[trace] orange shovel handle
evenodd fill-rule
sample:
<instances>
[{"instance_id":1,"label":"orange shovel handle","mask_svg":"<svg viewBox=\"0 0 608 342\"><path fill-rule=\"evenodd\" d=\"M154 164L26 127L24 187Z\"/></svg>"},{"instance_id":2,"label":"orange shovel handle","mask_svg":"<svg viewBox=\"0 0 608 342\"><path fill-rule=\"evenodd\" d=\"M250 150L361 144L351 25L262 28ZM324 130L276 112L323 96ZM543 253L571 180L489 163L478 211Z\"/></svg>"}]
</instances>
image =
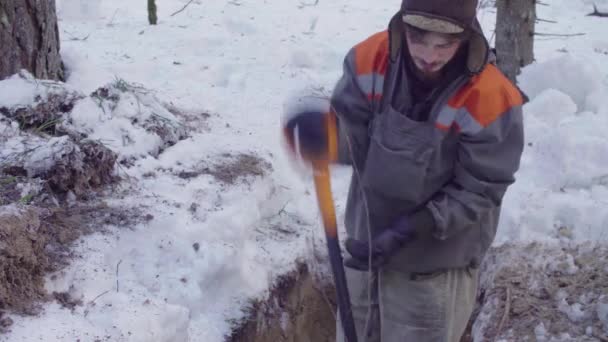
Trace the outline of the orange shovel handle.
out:
<instances>
[{"instance_id":1,"label":"orange shovel handle","mask_svg":"<svg viewBox=\"0 0 608 342\"><path fill-rule=\"evenodd\" d=\"M338 236L335 209L332 196L328 160L318 160L312 162L313 166L315 187L319 206L325 231L329 258L336 288L337 299L340 318L345 338L347 342L357 342L357 338L351 306L350 298L348 290Z\"/></svg>"}]
</instances>

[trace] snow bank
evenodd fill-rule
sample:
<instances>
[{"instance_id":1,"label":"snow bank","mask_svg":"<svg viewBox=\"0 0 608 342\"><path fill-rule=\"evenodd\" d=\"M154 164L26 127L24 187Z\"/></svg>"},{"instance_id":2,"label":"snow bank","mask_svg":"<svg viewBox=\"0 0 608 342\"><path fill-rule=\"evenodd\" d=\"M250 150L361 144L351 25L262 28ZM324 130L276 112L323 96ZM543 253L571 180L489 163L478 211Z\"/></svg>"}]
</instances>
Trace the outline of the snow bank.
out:
<instances>
[{"instance_id":1,"label":"snow bank","mask_svg":"<svg viewBox=\"0 0 608 342\"><path fill-rule=\"evenodd\" d=\"M608 134L608 91L601 81L601 73L590 64L567 56L528 66L520 77L522 90L530 96L530 102L524 106L524 117L526 143L520 169L516 176L516 182L508 191L504 200L504 209L498 232L497 245L509 241L556 241L560 239L559 229L569 229L576 241L590 240L607 241L608 235L605 228L608 224L608 213L605 209L608 198Z\"/></svg>"},{"instance_id":2,"label":"snow bank","mask_svg":"<svg viewBox=\"0 0 608 342\"><path fill-rule=\"evenodd\" d=\"M529 97L535 98L543 92L549 89L556 89L569 96L577 106L577 112L593 111L599 109L595 106L591 105L595 97L604 92L603 81L603 76L599 69L592 60L580 57L575 57L570 54L566 54L561 57L548 60L544 62L530 65L523 69L522 74L517 78L520 86ZM560 111L561 107L557 103L554 107L548 108L548 112L553 113Z\"/></svg>"}]
</instances>

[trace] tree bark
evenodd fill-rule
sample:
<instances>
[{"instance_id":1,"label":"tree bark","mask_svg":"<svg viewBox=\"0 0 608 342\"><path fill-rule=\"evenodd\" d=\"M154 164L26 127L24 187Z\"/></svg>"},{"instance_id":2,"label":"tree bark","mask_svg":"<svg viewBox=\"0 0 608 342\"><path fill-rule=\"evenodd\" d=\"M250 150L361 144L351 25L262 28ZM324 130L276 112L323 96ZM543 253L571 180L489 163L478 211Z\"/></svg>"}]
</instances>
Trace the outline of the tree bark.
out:
<instances>
[{"instance_id":1,"label":"tree bark","mask_svg":"<svg viewBox=\"0 0 608 342\"><path fill-rule=\"evenodd\" d=\"M0 0L0 80L25 69L32 73L36 78L43 79L63 80L64 72L60 54L60 47L55 0Z\"/></svg>"},{"instance_id":2,"label":"tree bark","mask_svg":"<svg viewBox=\"0 0 608 342\"><path fill-rule=\"evenodd\" d=\"M536 0L497 0L496 44L497 60L498 66L509 79L514 82L522 67L526 66L534 61L534 55L533 51L536 14Z\"/></svg>"},{"instance_id":3,"label":"tree bark","mask_svg":"<svg viewBox=\"0 0 608 342\"><path fill-rule=\"evenodd\" d=\"M157 23L157 8L155 0L148 0L148 16L149 24L154 25L158 24Z\"/></svg>"}]
</instances>

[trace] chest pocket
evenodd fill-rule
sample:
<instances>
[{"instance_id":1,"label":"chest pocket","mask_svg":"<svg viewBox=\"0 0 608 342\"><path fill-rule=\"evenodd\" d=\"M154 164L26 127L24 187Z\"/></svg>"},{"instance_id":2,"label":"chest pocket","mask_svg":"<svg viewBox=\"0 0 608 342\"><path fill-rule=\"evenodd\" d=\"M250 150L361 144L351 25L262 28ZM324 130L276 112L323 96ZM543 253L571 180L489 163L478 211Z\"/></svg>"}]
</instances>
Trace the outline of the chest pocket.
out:
<instances>
[{"instance_id":1,"label":"chest pocket","mask_svg":"<svg viewBox=\"0 0 608 342\"><path fill-rule=\"evenodd\" d=\"M434 127L431 123L415 121L397 111L391 106L387 106L383 113L376 116L370 128L370 142L363 177L363 184L371 190L381 193L388 197L415 202L420 201L423 194L424 183L431 164L431 160L435 149L433 142Z\"/></svg>"}]
</instances>

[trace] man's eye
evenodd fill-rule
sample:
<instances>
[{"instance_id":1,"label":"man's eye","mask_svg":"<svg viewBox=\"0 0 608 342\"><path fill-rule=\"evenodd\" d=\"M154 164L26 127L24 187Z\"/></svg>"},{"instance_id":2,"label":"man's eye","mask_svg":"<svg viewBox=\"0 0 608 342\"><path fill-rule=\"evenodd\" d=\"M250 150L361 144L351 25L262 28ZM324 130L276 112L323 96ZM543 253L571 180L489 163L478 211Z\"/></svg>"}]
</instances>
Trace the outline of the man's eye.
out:
<instances>
[{"instance_id":1,"label":"man's eye","mask_svg":"<svg viewBox=\"0 0 608 342\"><path fill-rule=\"evenodd\" d=\"M413 38L410 38L411 43L415 44L420 45L424 44L424 42L422 38L415 37L411 37Z\"/></svg>"}]
</instances>

